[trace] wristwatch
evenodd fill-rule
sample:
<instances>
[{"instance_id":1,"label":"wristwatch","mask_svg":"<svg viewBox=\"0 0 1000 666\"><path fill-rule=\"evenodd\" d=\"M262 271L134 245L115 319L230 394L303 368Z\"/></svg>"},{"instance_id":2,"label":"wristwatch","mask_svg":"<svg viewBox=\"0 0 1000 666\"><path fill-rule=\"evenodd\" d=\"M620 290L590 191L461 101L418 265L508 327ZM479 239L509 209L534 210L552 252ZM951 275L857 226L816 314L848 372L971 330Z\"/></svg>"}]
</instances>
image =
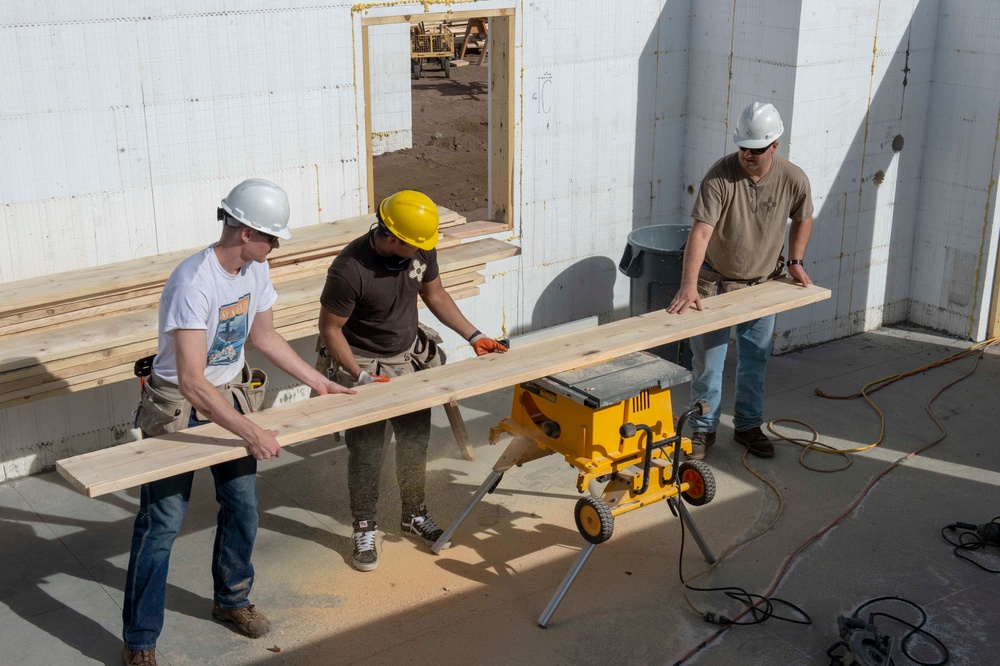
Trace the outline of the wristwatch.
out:
<instances>
[{"instance_id":1,"label":"wristwatch","mask_svg":"<svg viewBox=\"0 0 1000 666\"><path fill-rule=\"evenodd\" d=\"M790 259L787 263L788 266L797 265L804 265L804 260L802 259Z\"/></svg>"}]
</instances>

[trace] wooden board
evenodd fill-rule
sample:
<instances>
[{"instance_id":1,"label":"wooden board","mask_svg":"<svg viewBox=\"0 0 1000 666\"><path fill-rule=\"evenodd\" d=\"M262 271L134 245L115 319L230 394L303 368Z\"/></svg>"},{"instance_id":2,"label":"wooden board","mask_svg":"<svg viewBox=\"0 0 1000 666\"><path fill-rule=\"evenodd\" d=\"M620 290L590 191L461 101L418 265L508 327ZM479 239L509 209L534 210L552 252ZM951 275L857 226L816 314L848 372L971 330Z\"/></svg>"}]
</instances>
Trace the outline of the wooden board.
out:
<instances>
[{"instance_id":1,"label":"wooden board","mask_svg":"<svg viewBox=\"0 0 1000 666\"><path fill-rule=\"evenodd\" d=\"M151 339L128 345L111 347L99 351L71 356L0 373L0 408L13 396L9 394L17 390L106 368L129 365L138 358L156 352L157 340ZM318 299L324 283L315 277L283 286L274 309L276 322L287 314L304 308L312 312L315 318L319 308ZM442 273L442 283L454 297L459 286L478 285L484 283L486 278L477 271L485 270L485 264Z\"/></svg>"},{"instance_id":2,"label":"wooden board","mask_svg":"<svg viewBox=\"0 0 1000 666\"><path fill-rule=\"evenodd\" d=\"M46 329L3 337L0 341L0 372L7 372L64 358L152 340L154 345L157 337L157 311L143 311L82 322L68 331L57 329ZM491 261L516 255L520 251L517 247L495 239L480 239L442 250L439 257L441 271L458 271ZM312 277L315 281L317 299L326 275Z\"/></svg>"},{"instance_id":3,"label":"wooden board","mask_svg":"<svg viewBox=\"0 0 1000 666\"><path fill-rule=\"evenodd\" d=\"M573 332L498 354L477 357L393 379L390 383L362 386L354 396L322 396L266 410L249 417L261 427L277 431L279 443L284 446L395 416L504 388L528 380L592 364L830 298L829 290L816 286L801 287L787 281L774 281L704 300L704 309L673 316L662 310L582 331ZM242 441L218 425L210 425L89 453L58 461L57 470L75 487L90 498L248 455Z\"/></svg>"},{"instance_id":4,"label":"wooden board","mask_svg":"<svg viewBox=\"0 0 1000 666\"><path fill-rule=\"evenodd\" d=\"M154 339L118 349L107 350L111 355L93 360L81 361L76 357L59 361L60 368L42 364L0 375L5 379L0 385L0 409L36 400L79 391L133 378L133 365L136 359L156 353L158 340ZM289 341L316 334L319 308L317 296L308 303L275 311L274 325L277 331ZM479 294L477 285L486 281L483 276L473 271L467 270L441 275L446 289L455 301ZM23 376L16 374L35 370L34 374Z\"/></svg>"},{"instance_id":5,"label":"wooden board","mask_svg":"<svg viewBox=\"0 0 1000 666\"><path fill-rule=\"evenodd\" d=\"M175 266L197 250L189 249L34 278L0 284L0 322L10 315L80 300L102 299L117 294L146 289L163 284ZM335 245L344 245L366 231L376 220L373 213L326 223L293 229L293 239L282 241L268 259L276 265L293 263L296 255L307 255ZM464 217L446 208L439 207L441 229L461 225L466 221Z\"/></svg>"}]
</instances>

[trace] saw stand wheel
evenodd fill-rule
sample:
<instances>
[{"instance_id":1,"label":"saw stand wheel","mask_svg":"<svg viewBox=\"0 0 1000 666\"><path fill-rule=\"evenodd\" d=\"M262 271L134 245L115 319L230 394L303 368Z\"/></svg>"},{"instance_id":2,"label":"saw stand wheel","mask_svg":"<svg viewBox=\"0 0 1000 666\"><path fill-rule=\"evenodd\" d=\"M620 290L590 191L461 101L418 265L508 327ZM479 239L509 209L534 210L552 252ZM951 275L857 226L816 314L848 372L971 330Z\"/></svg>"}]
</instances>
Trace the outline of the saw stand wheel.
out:
<instances>
[{"instance_id":1,"label":"saw stand wheel","mask_svg":"<svg viewBox=\"0 0 1000 666\"><path fill-rule=\"evenodd\" d=\"M608 504L602 498L591 496L583 496L578 500L574 513L577 527L584 539L593 544L600 544L610 539L614 530L614 517Z\"/></svg>"},{"instance_id":2,"label":"saw stand wheel","mask_svg":"<svg viewBox=\"0 0 1000 666\"><path fill-rule=\"evenodd\" d=\"M699 460L687 460L680 464L678 474L680 481L688 484L688 489L681 494L687 503L693 506L701 506L710 502L714 499L716 488L714 477L708 465Z\"/></svg>"}]
</instances>

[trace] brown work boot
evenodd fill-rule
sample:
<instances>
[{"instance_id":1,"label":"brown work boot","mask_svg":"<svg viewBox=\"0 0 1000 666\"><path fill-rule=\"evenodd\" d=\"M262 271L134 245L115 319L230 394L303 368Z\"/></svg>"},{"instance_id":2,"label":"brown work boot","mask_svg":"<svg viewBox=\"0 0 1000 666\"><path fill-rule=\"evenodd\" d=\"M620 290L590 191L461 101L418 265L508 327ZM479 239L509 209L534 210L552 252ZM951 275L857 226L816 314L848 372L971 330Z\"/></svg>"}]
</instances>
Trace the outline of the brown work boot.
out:
<instances>
[{"instance_id":1,"label":"brown work boot","mask_svg":"<svg viewBox=\"0 0 1000 666\"><path fill-rule=\"evenodd\" d=\"M234 624L238 632L244 635L255 639L267 634L270 628L270 621L260 612L255 610L255 606L251 604L245 607L236 609L225 609L216 604L212 608L212 617L221 622L230 622Z\"/></svg>"},{"instance_id":2,"label":"brown work boot","mask_svg":"<svg viewBox=\"0 0 1000 666\"><path fill-rule=\"evenodd\" d=\"M764 458L768 458L773 457L775 452L773 444L769 438L763 433L760 427L756 427L742 431L736 431L734 437L735 441L740 444L746 446L753 455Z\"/></svg>"},{"instance_id":3,"label":"brown work boot","mask_svg":"<svg viewBox=\"0 0 1000 666\"><path fill-rule=\"evenodd\" d=\"M122 653L123 662L125 666L156 666L155 649L143 650L130 650L127 646L123 646Z\"/></svg>"},{"instance_id":4,"label":"brown work boot","mask_svg":"<svg viewBox=\"0 0 1000 666\"><path fill-rule=\"evenodd\" d=\"M700 460L705 458L707 454L707 449L715 444L716 432L697 431L692 433L691 437L692 451L687 457L694 460Z\"/></svg>"}]
</instances>

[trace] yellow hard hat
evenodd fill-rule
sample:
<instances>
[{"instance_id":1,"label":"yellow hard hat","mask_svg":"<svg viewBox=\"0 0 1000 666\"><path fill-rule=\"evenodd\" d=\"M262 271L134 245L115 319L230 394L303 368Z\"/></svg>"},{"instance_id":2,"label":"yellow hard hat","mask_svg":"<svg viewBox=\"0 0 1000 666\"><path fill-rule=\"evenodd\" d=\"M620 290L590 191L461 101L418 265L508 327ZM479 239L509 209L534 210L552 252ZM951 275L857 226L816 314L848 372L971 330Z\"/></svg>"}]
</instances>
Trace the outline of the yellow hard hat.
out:
<instances>
[{"instance_id":1,"label":"yellow hard hat","mask_svg":"<svg viewBox=\"0 0 1000 666\"><path fill-rule=\"evenodd\" d=\"M381 220L390 231L402 241L424 250L431 250L436 246L438 239L439 214L437 208L430 198L419 192L411 190L403 190L385 198L379 205L379 212Z\"/></svg>"}]
</instances>

